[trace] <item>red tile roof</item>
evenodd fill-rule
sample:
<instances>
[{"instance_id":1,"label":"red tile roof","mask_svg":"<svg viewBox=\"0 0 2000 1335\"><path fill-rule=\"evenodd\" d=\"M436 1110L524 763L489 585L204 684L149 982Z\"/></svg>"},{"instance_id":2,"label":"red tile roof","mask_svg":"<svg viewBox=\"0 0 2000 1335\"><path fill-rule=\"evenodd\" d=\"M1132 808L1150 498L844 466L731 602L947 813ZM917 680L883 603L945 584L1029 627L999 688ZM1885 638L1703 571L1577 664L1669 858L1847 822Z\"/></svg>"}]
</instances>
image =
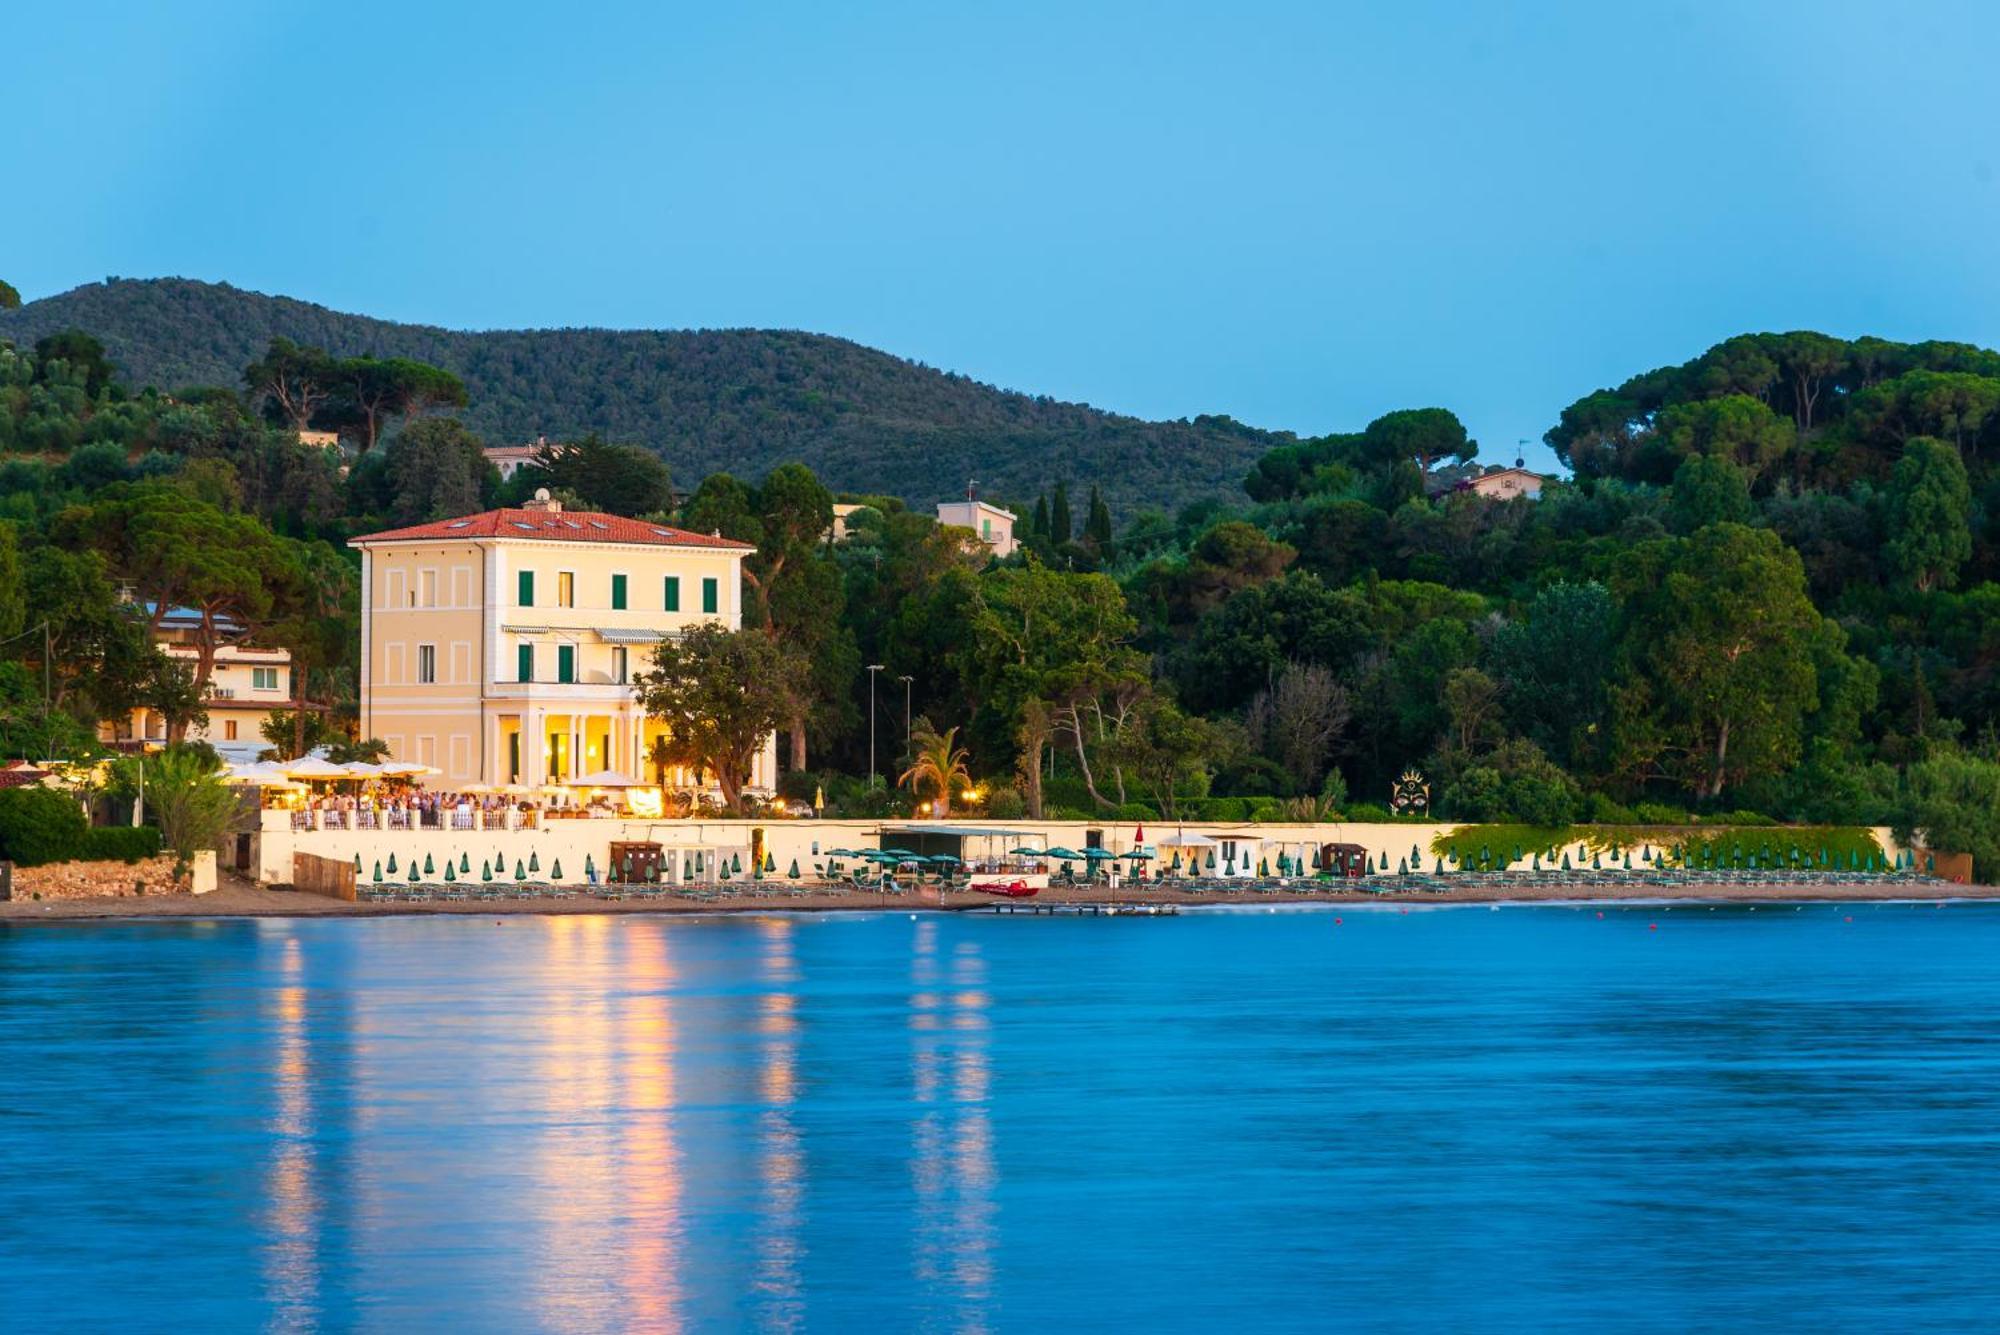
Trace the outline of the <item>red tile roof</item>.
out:
<instances>
[{"instance_id":1,"label":"red tile roof","mask_svg":"<svg viewBox=\"0 0 2000 1335\"><path fill-rule=\"evenodd\" d=\"M349 546L400 541L511 538L526 540L692 547L746 552L755 550L754 545L606 513L501 509L454 519L367 534L350 539Z\"/></svg>"}]
</instances>

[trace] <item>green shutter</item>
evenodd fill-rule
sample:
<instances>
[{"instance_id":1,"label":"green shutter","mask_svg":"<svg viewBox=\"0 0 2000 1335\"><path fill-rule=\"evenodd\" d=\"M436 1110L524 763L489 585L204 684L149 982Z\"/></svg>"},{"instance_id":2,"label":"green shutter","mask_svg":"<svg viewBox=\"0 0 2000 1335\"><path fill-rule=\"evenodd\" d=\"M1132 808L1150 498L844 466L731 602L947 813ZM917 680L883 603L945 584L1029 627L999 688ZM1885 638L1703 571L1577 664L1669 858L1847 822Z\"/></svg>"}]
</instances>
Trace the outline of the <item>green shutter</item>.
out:
<instances>
[{"instance_id":1,"label":"green shutter","mask_svg":"<svg viewBox=\"0 0 2000 1335\"><path fill-rule=\"evenodd\" d=\"M517 605L524 607L534 607L534 571L523 570L518 573L518 586Z\"/></svg>"},{"instance_id":2,"label":"green shutter","mask_svg":"<svg viewBox=\"0 0 2000 1335\"><path fill-rule=\"evenodd\" d=\"M702 612L712 615L718 611L718 582L715 578L705 577L702 582Z\"/></svg>"},{"instance_id":3,"label":"green shutter","mask_svg":"<svg viewBox=\"0 0 2000 1335\"><path fill-rule=\"evenodd\" d=\"M573 683L575 679L575 647L571 645L559 645L558 650L558 683Z\"/></svg>"},{"instance_id":4,"label":"green shutter","mask_svg":"<svg viewBox=\"0 0 2000 1335\"><path fill-rule=\"evenodd\" d=\"M627 577L623 574L614 574L611 578L611 606L613 610L625 610L627 605Z\"/></svg>"},{"instance_id":5,"label":"green shutter","mask_svg":"<svg viewBox=\"0 0 2000 1335\"><path fill-rule=\"evenodd\" d=\"M534 679L534 645L526 643L518 645L517 654L518 681L531 683Z\"/></svg>"},{"instance_id":6,"label":"green shutter","mask_svg":"<svg viewBox=\"0 0 2000 1335\"><path fill-rule=\"evenodd\" d=\"M677 613L680 609L680 581L678 576L669 576L665 578L664 595L664 610Z\"/></svg>"}]
</instances>

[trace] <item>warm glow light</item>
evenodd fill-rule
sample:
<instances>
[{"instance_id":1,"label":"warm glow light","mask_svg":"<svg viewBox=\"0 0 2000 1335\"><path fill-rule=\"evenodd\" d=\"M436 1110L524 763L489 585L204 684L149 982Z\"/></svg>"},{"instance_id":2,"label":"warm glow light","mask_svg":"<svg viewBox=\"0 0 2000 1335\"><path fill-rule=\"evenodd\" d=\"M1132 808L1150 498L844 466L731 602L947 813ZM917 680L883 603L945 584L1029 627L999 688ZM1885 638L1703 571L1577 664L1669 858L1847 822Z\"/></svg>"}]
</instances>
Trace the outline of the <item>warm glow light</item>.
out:
<instances>
[{"instance_id":1,"label":"warm glow light","mask_svg":"<svg viewBox=\"0 0 2000 1335\"><path fill-rule=\"evenodd\" d=\"M663 802L659 790L654 788L635 788L625 790L625 799L628 810L634 815L647 818L657 818L663 816Z\"/></svg>"}]
</instances>

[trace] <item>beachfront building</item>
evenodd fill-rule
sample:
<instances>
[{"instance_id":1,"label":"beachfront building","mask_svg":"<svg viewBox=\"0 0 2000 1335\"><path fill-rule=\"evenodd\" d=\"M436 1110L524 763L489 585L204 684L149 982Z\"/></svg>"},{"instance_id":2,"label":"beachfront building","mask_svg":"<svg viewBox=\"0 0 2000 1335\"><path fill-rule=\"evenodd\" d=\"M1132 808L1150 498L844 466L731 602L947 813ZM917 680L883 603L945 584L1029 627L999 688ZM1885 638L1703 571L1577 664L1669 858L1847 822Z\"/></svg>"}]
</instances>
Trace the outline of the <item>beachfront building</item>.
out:
<instances>
[{"instance_id":1,"label":"beachfront building","mask_svg":"<svg viewBox=\"0 0 2000 1335\"><path fill-rule=\"evenodd\" d=\"M433 787L562 784L604 770L648 778L645 756L662 726L643 717L631 685L660 639L705 621L740 626L743 559L755 549L744 543L605 513L567 512L543 490L530 505L369 534L350 541L363 554L360 731L385 742L394 758L434 767ZM772 739L752 767L751 788L766 789L776 780L776 747ZM669 784L693 790L695 775L669 773Z\"/></svg>"},{"instance_id":2,"label":"beachfront building","mask_svg":"<svg viewBox=\"0 0 2000 1335\"><path fill-rule=\"evenodd\" d=\"M199 611L175 606L159 616L149 635L155 647L171 658L194 667L200 656L200 636L212 632L216 639L209 691L203 704L208 717L206 726L189 727L188 739L208 742L227 755L248 758L266 746L262 729L274 712L291 709L294 698L290 653L282 648L258 646L249 642L244 628L230 617L217 618L207 631ZM124 716L100 723L99 740L111 744L164 745L167 739L167 720L158 711L139 705ZM132 615L154 620L155 604L127 604Z\"/></svg>"},{"instance_id":3,"label":"beachfront building","mask_svg":"<svg viewBox=\"0 0 2000 1335\"><path fill-rule=\"evenodd\" d=\"M969 529L998 557L1010 556L1019 545L1014 536L1016 517L1012 512L977 499L976 488L968 487L965 501L938 503L937 518L939 524Z\"/></svg>"}]
</instances>

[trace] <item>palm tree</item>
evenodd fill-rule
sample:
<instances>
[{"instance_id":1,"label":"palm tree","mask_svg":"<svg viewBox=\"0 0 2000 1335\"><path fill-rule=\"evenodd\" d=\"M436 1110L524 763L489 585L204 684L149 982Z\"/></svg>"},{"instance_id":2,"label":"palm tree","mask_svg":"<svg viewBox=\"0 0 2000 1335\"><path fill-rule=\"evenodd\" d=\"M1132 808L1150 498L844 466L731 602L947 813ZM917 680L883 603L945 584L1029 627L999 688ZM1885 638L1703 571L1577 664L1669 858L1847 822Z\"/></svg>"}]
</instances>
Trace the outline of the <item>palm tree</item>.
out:
<instances>
[{"instance_id":1,"label":"palm tree","mask_svg":"<svg viewBox=\"0 0 2000 1335\"><path fill-rule=\"evenodd\" d=\"M934 789L937 795L936 816L949 815L951 791L955 785L969 785L968 752L956 744L957 727L951 728L940 734L925 720L920 720L912 731L913 763L898 779L899 785L910 788L913 793L924 787Z\"/></svg>"}]
</instances>

